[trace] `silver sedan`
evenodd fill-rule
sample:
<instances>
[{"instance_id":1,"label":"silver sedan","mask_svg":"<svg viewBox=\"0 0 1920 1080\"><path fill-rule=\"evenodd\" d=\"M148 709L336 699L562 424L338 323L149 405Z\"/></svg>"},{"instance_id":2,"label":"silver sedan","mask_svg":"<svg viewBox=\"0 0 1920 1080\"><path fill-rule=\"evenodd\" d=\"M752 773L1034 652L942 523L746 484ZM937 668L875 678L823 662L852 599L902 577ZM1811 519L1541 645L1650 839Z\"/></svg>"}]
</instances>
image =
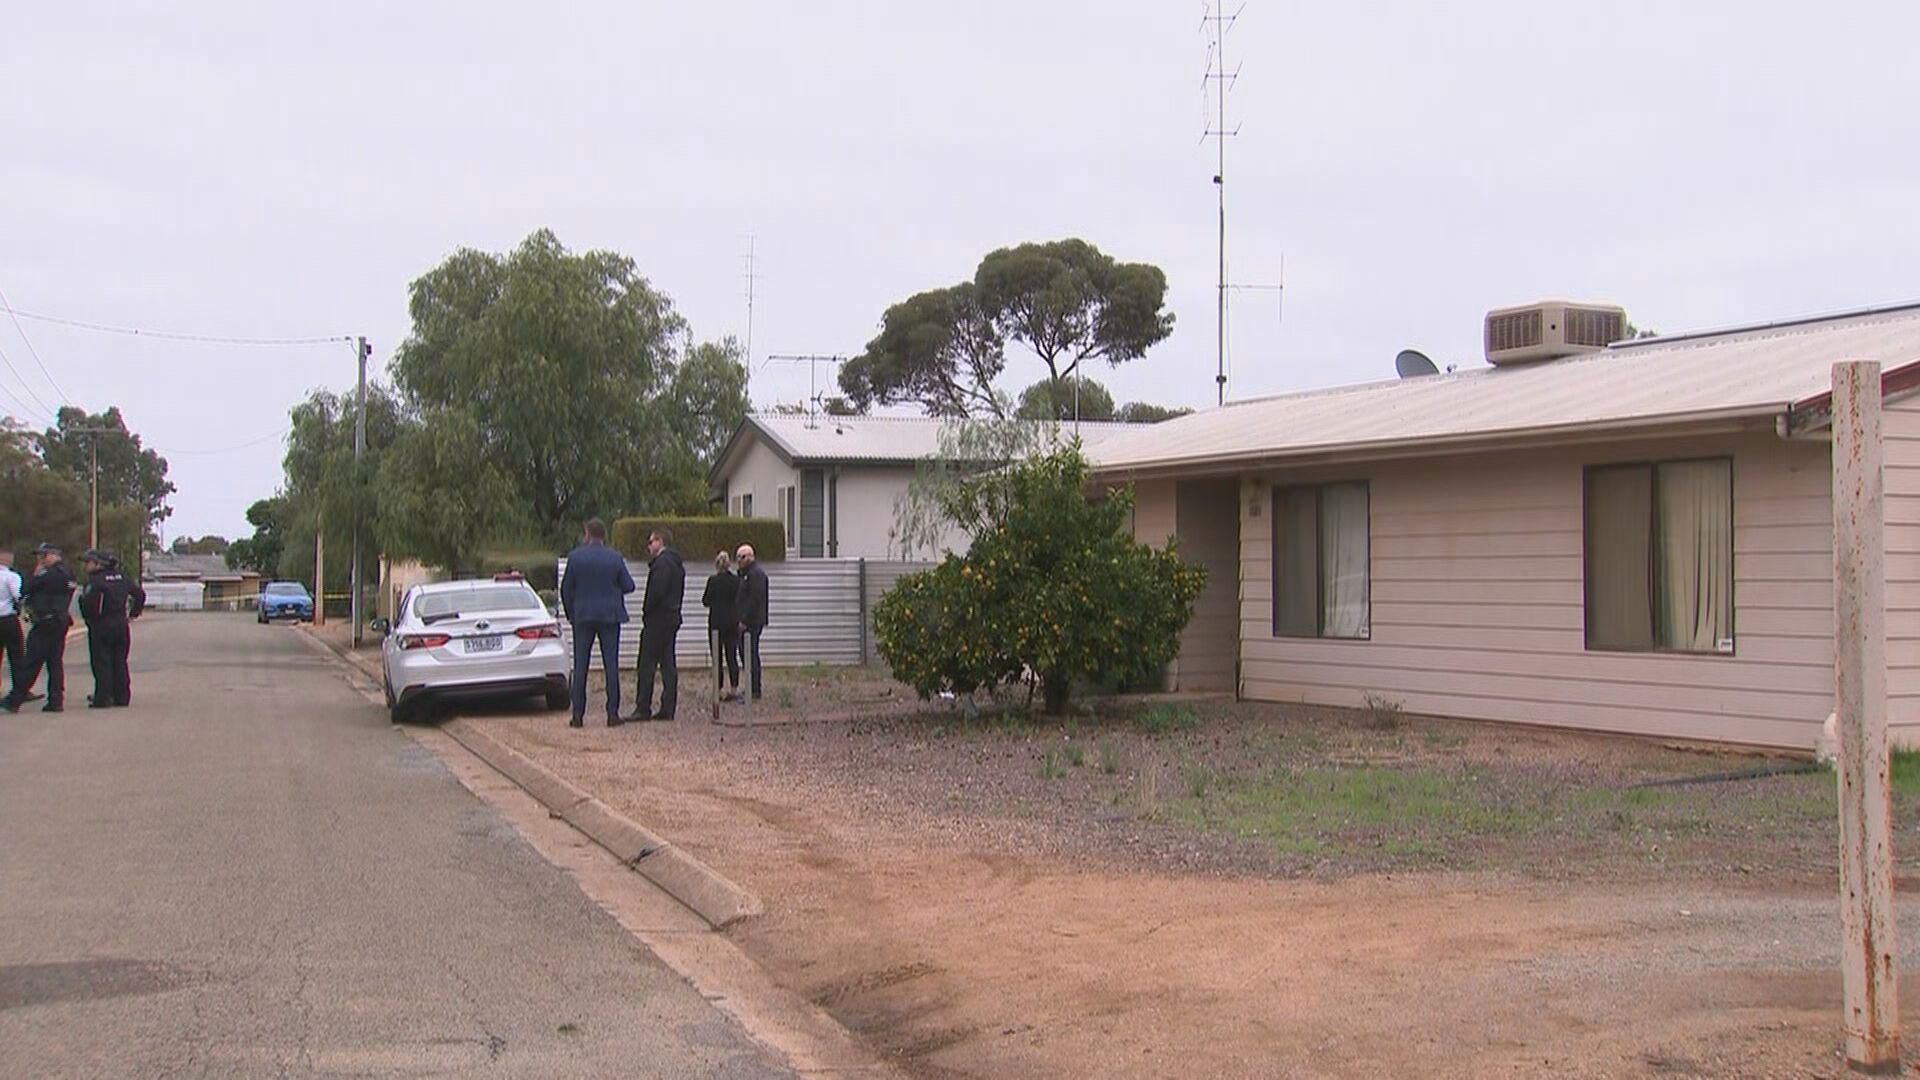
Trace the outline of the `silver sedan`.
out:
<instances>
[{"instance_id":1,"label":"silver sedan","mask_svg":"<svg viewBox=\"0 0 1920 1080\"><path fill-rule=\"evenodd\" d=\"M369 625L384 636L382 651L385 698L394 722L404 722L422 701L542 694L549 710L568 706L570 661L564 649L556 620L533 589L515 576L494 579L423 584L407 590L391 623L378 618Z\"/></svg>"}]
</instances>

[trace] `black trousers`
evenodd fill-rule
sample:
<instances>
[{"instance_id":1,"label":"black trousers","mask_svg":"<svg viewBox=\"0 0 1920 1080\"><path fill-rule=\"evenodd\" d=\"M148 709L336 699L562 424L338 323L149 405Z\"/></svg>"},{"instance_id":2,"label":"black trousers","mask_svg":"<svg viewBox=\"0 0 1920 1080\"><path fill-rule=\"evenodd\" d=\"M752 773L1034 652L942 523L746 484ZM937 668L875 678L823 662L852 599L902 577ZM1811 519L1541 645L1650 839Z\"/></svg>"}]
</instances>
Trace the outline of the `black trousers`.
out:
<instances>
[{"instance_id":1,"label":"black trousers","mask_svg":"<svg viewBox=\"0 0 1920 1080\"><path fill-rule=\"evenodd\" d=\"M740 683L741 653L741 635L737 626L721 628L710 628L710 633L717 636L721 657L715 664L716 687L730 685L733 690L738 690ZM723 663L727 676L727 682L723 683L720 670Z\"/></svg>"},{"instance_id":2,"label":"black trousers","mask_svg":"<svg viewBox=\"0 0 1920 1080\"><path fill-rule=\"evenodd\" d=\"M587 680L594 648L598 643L606 680L606 706L608 720L617 720L620 702L619 653L620 624L611 622L578 622L573 624L573 673L571 685L571 716L573 721L583 721L586 702Z\"/></svg>"},{"instance_id":3,"label":"black trousers","mask_svg":"<svg viewBox=\"0 0 1920 1080\"><path fill-rule=\"evenodd\" d=\"M677 703L677 666L674 647L680 623L644 623L642 629L637 688L636 715L647 715L651 707L655 672L658 668L662 684L659 708L651 714L661 718L674 717Z\"/></svg>"},{"instance_id":4,"label":"black trousers","mask_svg":"<svg viewBox=\"0 0 1920 1080\"><path fill-rule=\"evenodd\" d=\"M43 667L47 673L47 707L62 707L64 702L64 652L69 621L65 618L41 620L33 623L26 637L23 677L16 682L8 697L16 707L23 702L37 681Z\"/></svg>"},{"instance_id":5,"label":"black trousers","mask_svg":"<svg viewBox=\"0 0 1920 1080\"><path fill-rule=\"evenodd\" d=\"M96 622L89 627L88 643L94 681L93 701L96 705L103 703L125 707L130 705L131 690L128 663L130 648L130 627L124 622Z\"/></svg>"},{"instance_id":6,"label":"black trousers","mask_svg":"<svg viewBox=\"0 0 1920 1080\"><path fill-rule=\"evenodd\" d=\"M760 643L764 628L747 627L742 631L746 641L745 651L747 655L750 678L750 694L755 699L762 697L762 670L760 650Z\"/></svg>"},{"instance_id":7,"label":"black trousers","mask_svg":"<svg viewBox=\"0 0 1920 1080\"><path fill-rule=\"evenodd\" d=\"M24 671L25 640L20 617L15 615L0 616L0 649L4 650L6 668L10 688L19 685L23 677Z\"/></svg>"}]
</instances>

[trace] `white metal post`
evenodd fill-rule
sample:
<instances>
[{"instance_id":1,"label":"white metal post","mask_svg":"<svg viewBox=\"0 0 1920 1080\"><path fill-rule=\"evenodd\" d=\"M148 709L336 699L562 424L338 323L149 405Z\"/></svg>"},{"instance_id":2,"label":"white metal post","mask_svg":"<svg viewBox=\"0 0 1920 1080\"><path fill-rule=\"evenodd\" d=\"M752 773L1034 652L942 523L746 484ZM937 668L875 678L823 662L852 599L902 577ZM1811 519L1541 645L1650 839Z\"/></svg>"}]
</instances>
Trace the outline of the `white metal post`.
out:
<instances>
[{"instance_id":1,"label":"white metal post","mask_svg":"<svg viewBox=\"0 0 1920 1080\"><path fill-rule=\"evenodd\" d=\"M1852 1069L1865 1072L1900 1072L1896 962L1898 952L1894 900L1884 626L1883 480L1881 427L1882 393L1880 367L1876 362L1841 362L1832 367L1835 644L1837 772L1839 797L1845 1054Z\"/></svg>"},{"instance_id":2,"label":"white metal post","mask_svg":"<svg viewBox=\"0 0 1920 1080\"><path fill-rule=\"evenodd\" d=\"M362 528L360 499L361 479L360 472L365 443L366 427L366 363L369 352L365 337L357 337L354 342L358 371L354 437L354 485L352 490L353 540L350 568L350 602L351 642L354 647L361 646L363 639L361 549Z\"/></svg>"}]
</instances>

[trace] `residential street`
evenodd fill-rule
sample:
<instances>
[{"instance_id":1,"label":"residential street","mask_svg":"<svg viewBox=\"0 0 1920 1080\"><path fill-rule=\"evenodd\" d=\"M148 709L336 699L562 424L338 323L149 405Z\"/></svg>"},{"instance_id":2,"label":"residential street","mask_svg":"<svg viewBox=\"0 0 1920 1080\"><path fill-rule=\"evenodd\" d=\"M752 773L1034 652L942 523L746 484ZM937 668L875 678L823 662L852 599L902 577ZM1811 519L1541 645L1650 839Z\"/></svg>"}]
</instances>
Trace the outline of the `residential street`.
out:
<instances>
[{"instance_id":1,"label":"residential street","mask_svg":"<svg viewBox=\"0 0 1920 1080\"><path fill-rule=\"evenodd\" d=\"M0 1076L12 1077L439 1075L745 1077L789 1075L691 987L637 944L418 744L349 686L334 662L288 627L258 627L249 616L157 614L134 624L132 709L91 711L84 638L68 651L69 712L49 717L34 705L0 722Z\"/></svg>"}]
</instances>

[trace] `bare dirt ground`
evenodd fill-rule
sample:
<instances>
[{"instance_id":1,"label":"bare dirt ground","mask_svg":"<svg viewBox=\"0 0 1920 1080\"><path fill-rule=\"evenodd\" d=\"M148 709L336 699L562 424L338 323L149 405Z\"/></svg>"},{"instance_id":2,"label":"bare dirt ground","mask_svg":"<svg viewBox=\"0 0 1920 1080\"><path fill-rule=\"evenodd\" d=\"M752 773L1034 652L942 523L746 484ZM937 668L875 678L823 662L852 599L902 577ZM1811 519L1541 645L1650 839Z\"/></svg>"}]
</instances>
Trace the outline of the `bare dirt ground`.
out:
<instances>
[{"instance_id":1,"label":"bare dirt ground","mask_svg":"<svg viewBox=\"0 0 1920 1080\"><path fill-rule=\"evenodd\" d=\"M767 700L748 727L738 706L708 723L702 673L687 672L679 722L569 731L562 717L508 705L465 714L761 894L768 913L730 931L751 956L920 1076L1510 1076L1841 1076L1833 779L1827 772L1672 786L1671 780L1796 763L1634 741L1401 717L1233 704L1110 704L1055 722L905 701L890 710L883 675L805 670L771 673ZM1920 778L1896 769L1902 874L1915 866Z\"/></svg>"}]
</instances>

